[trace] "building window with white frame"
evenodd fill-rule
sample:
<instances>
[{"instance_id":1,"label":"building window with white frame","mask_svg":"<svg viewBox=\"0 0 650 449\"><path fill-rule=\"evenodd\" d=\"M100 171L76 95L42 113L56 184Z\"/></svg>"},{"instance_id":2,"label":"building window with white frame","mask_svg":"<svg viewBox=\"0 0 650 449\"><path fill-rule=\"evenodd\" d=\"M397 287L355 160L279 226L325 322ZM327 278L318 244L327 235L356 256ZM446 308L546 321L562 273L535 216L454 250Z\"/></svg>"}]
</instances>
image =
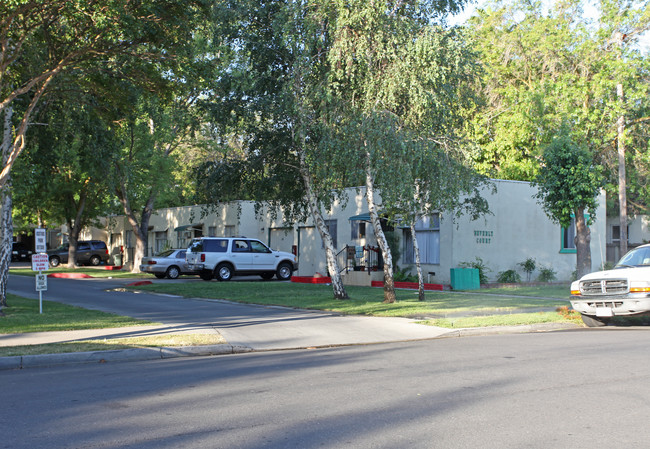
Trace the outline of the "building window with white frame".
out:
<instances>
[{"instance_id":1,"label":"building window with white frame","mask_svg":"<svg viewBox=\"0 0 650 449\"><path fill-rule=\"evenodd\" d=\"M440 215L436 213L431 215L423 217L416 222L415 227L416 236L420 254L420 260L422 264L440 264ZM404 228L403 240L404 244L403 249L403 259L405 263L410 264L415 263L415 257L413 245L413 240L410 228Z\"/></svg>"}]
</instances>

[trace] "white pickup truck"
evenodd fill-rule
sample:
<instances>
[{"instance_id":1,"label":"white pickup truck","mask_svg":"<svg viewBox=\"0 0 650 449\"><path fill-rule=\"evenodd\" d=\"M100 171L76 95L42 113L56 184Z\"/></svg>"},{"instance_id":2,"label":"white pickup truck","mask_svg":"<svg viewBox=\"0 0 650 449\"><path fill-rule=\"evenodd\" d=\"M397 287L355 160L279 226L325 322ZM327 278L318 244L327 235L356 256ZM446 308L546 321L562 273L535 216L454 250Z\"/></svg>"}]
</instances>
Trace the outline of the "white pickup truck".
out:
<instances>
[{"instance_id":1,"label":"white pickup truck","mask_svg":"<svg viewBox=\"0 0 650 449\"><path fill-rule=\"evenodd\" d=\"M613 269L591 273L572 283L570 299L573 309L581 313L583 321L589 327L604 326L614 316L624 316L646 314L650 312L650 243L633 249L623 256Z\"/></svg>"}]
</instances>

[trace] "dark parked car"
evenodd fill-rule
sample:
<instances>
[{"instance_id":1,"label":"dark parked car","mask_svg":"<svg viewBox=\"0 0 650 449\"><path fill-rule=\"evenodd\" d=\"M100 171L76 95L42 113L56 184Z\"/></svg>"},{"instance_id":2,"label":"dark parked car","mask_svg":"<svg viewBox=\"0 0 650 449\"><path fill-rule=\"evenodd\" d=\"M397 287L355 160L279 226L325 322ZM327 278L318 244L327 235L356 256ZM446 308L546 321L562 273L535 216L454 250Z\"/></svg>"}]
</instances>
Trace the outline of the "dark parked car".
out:
<instances>
[{"instance_id":1,"label":"dark parked car","mask_svg":"<svg viewBox=\"0 0 650 449\"><path fill-rule=\"evenodd\" d=\"M28 248L26 244L19 242L14 242L12 248L12 252L11 261L30 261L31 259L32 251Z\"/></svg>"},{"instance_id":2,"label":"dark parked car","mask_svg":"<svg viewBox=\"0 0 650 449\"><path fill-rule=\"evenodd\" d=\"M153 274L160 279L166 277L170 279L175 279L181 275L195 275L199 272L192 271L188 266L186 259L186 249L170 249L160 253L153 257L143 257L140 267L140 271Z\"/></svg>"},{"instance_id":3,"label":"dark parked car","mask_svg":"<svg viewBox=\"0 0 650 449\"><path fill-rule=\"evenodd\" d=\"M95 266L108 262L110 256L105 242L97 240L92 240L88 241L78 241L76 257L77 264L89 264ZM69 244L67 243L55 249L47 251L51 267L56 267L63 263L68 263L68 258Z\"/></svg>"}]
</instances>

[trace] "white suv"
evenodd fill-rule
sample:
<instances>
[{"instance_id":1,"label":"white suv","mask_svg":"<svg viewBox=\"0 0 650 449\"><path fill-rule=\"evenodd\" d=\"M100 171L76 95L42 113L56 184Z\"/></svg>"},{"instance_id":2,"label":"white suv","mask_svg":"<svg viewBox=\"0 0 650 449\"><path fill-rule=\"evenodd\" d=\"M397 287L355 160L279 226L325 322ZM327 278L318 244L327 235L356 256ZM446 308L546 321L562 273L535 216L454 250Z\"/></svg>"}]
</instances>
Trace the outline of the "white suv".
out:
<instances>
[{"instance_id":1,"label":"white suv","mask_svg":"<svg viewBox=\"0 0 650 449\"><path fill-rule=\"evenodd\" d=\"M272 250L259 240L242 237L204 237L193 239L186 253L186 259L190 270L199 272L200 277L204 280L210 280L216 278L221 281L229 281L233 275L256 274L267 280L271 279L274 275L281 280L290 280L293 272L298 268L297 257L290 253Z\"/></svg>"}]
</instances>

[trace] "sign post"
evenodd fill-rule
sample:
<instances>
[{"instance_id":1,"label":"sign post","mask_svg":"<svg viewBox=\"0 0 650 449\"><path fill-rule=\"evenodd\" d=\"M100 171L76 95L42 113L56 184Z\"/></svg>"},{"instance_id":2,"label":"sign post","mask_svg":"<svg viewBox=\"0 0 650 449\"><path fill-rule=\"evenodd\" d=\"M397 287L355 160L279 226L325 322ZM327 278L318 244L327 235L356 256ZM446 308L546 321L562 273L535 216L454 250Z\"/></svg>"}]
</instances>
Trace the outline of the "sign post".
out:
<instances>
[{"instance_id":1,"label":"sign post","mask_svg":"<svg viewBox=\"0 0 650 449\"><path fill-rule=\"evenodd\" d=\"M49 267L49 262L48 255L40 253L41 254L32 254L32 270L39 272L36 276L36 289L39 293L39 313L43 314L42 313L42 292L47 290L47 276L41 272L47 271Z\"/></svg>"}]
</instances>

